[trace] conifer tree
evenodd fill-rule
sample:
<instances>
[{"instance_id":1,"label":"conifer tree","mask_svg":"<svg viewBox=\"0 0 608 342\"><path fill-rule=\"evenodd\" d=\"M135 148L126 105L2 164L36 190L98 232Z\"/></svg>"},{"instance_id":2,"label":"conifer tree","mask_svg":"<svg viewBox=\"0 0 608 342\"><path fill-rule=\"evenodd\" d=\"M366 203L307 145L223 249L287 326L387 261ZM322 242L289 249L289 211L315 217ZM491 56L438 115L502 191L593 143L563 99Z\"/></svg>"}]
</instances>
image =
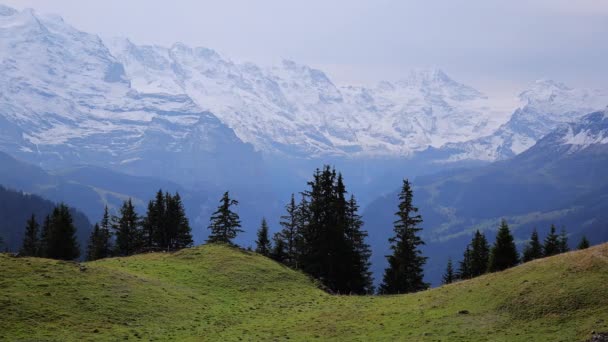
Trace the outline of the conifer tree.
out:
<instances>
[{"instance_id":1,"label":"conifer tree","mask_svg":"<svg viewBox=\"0 0 608 342\"><path fill-rule=\"evenodd\" d=\"M556 227L552 224L550 228L550 231L546 238L545 237L543 248L543 256L546 257L554 255L560 253L559 238L559 237L556 233Z\"/></svg>"},{"instance_id":2,"label":"conifer tree","mask_svg":"<svg viewBox=\"0 0 608 342\"><path fill-rule=\"evenodd\" d=\"M298 258L299 245L301 242L299 227L300 227L298 213L298 207L296 204L294 195L292 193L290 203L285 207L287 214L281 217L280 225L283 227L277 238L283 240L283 244L285 245L285 259L284 263L290 267L297 268L298 266L297 262Z\"/></svg>"},{"instance_id":3,"label":"conifer tree","mask_svg":"<svg viewBox=\"0 0 608 342\"><path fill-rule=\"evenodd\" d=\"M112 225L111 218L109 212L107 204L104 208L104 213L101 220L100 225L101 244L98 248L98 252L99 252L98 256L101 258L111 257L112 253Z\"/></svg>"},{"instance_id":4,"label":"conifer tree","mask_svg":"<svg viewBox=\"0 0 608 342\"><path fill-rule=\"evenodd\" d=\"M519 264L519 256L514 241L514 239L509 229L507 222L503 219L497 234L496 239L491 251L488 267L488 272L494 272L501 271Z\"/></svg>"},{"instance_id":5,"label":"conifer tree","mask_svg":"<svg viewBox=\"0 0 608 342\"><path fill-rule=\"evenodd\" d=\"M271 252L271 242L270 242L267 222L264 217L261 222L261 225L257 233L256 248L256 252L265 256L269 256Z\"/></svg>"},{"instance_id":6,"label":"conifer tree","mask_svg":"<svg viewBox=\"0 0 608 342\"><path fill-rule=\"evenodd\" d=\"M45 222L44 231L44 252L42 253L45 257L62 260L72 260L78 258L80 254L79 246L75 236L76 232L76 227L74 226L72 216L68 207L61 202L53 211L48 222Z\"/></svg>"},{"instance_id":7,"label":"conifer tree","mask_svg":"<svg viewBox=\"0 0 608 342\"><path fill-rule=\"evenodd\" d=\"M350 292L358 294L366 294L373 293L373 278L370 269L371 264L369 260L372 254L370 246L364 241L368 235L366 231L362 229L363 223L362 219L358 212L359 207L353 194L351 196L346 206L346 236L350 246L352 255L350 277L349 284Z\"/></svg>"},{"instance_id":8,"label":"conifer tree","mask_svg":"<svg viewBox=\"0 0 608 342\"><path fill-rule=\"evenodd\" d=\"M239 233L244 231L240 229L241 225L239 215L231 210L231 207L238 205L238 201L234 200L229 197L229 193L228 191L223 194L219 208L211 215L209 229L212 231L207 240L208 243L222 243L233 244L232 241L237 235Z\"/></svg>"},{"instance_id":9,"label":"conifer tree","mask_svg":"<svg viewBox=\"0 0 608 342\"><path fill-rule=\"evenodd\" d=\"M134 254L140 251L143 245L143 235L141 231L140 224L141 223L130 198L124 202L120 210L120 216L114 218L114 223L112 228L115 232L116 239L115 244L115 254L121 256L126 256Z\"/></svg>"},{"instance_id":10,"label":"conifer tree","mask_svg":"<svg viewBox=\"0 0 608 342\"><path fill-rule=\"evenodd\" d=\"M38 253L40 257L48 257L47 252L48 240L50 233L50 215L47 215L44 220L43 223L40 235L39 246L39 248Z\"/></svg>"},{"instance_id":11,"label":"conifer tree","mask_svg":"<svg viewBox=\"0 0 608 342\"><path fill-rule=\"evenodd\" d=\"M99 224L95 224L93 229L90 235L87 247L86 260L91 261L101 259L99 249L102 242L102 237L101 230Z\"/></svg>"},{"instance_id":12,"label":"conifer tree","mask_svg":"<svg viewBox=\"0 0 608 342\"><path fill-rule=\"evenodd\" d=\"M446 270L442 278L442 283L445 284L449 284L455 281L456 279L456 275L455 275L451 258L449 258L448 261L447 265Z\"/></svg>"},{"instance_id":13,"label":"conifer tree","mask_svg":"<svg viewBox=\"0 0 608 342\"><path fill-rule=\"evenodd\" d=\"M529 243L524 247L522 262L528 262L543 257L543 251L542 246L540 242L538 234L536 229L534 229L531 235Z\"/></svg>"},{"instance_id":14,"label":"conifer tree","mask_svg":"<svg viewBox=\"0 0 608 342\"><path fill-rule=\"evenodd\" d=\"M476 277L483 274L487 272L488 265L490 252L490 248L486 238L484 234L477 230L475 234L471 243L470 268L470 277Z\"/></svg>"},{"instance_id":15,"label":"conifer tree","mask_svg":"<svg viewBox=\"0 0 608 342\"><path fill-rule=\"evenodd\" d=\"M186 216L179 192L172 196L168 193L166 193L165 197L166 205L165 203L166 210L165 225L166 233L164 234L167 238L167 250L177 250L192 246L193 242L188 218Z\"/></svg>"},{"instance_id":16,"label":"conifer tree","mask_svg":"<svg viewBox=\"0 0 608 342\"><path fill-rule=\"evenodd\" d=\"M567 234L565 229L564 227L561 231L558 241L558 247L559 253L565 253L569 251L568 243L568 239Z\"/></svg>"},{"instance_id":17,"label":"conifer tree","mask_svg":"<svg viewBox=\"0 0 608 342\"><path fill-rule=\"evenodd\" d=\"M467 245L463 254L463 259L460 263L459 266L458 277L461 279L469 279L473 277L472 266L472 253L470 247L470 245Z\"/></svg>"},{"instance_id":18,"label":"conifer tree","mask_svg":"<svg viewBox=\"0 0 608 342\"><path fill-rule=\"evenodd\" d=\"M285 263L288 259L288 255L286 251L287 250L287 246L286 246L283 238L277 233L273 236L274 245L271 250L270 257L274 260L281 263Z\"/></svg>"},{"instance_id":19,"label":"conifer tree","mask_svg":"<svg viewBox=\"0 0 608 342\"><path fill-rule=\"evenodd\" d=\"M427 258L423 256L419 248L424 243L421 238L417 235L422 229L418 226L422 221L421 215L417 214L418 210L413 204L413 193L410 182L404 179L402 189L399 195L399 210L395 213L398 218L394 225L395 236L389 239L393 254L387 257L389 265L384 274L383 282L380 288L380 292L384 294L407 293L420 291L428 288L428 284L423 281L423 267L426 262Z\"/></svg>"},{"instance_id":20,"label":"conifer tree","mask_svg":"<svg viewBox=\"0 0 608 342\"><path fill-rule=\"evenodd\" d=\"M586 249L590 247L590 244L586 237L586 236L583 235L577 247L578 250L581 250Z\"/></svg>"},{"instance_id":21,"label":"conifer tree","mask_svg":"<svg viewBox=\"0 0 608 342\"><path fill-rule=\"evenodd\" d=\"M35 256L39 256L40 252L39 225L37 222L34 214L32 214L29 220L27 220L25 232L22 246L19 252L19 256L28 256L30 257Z\"/></svg>"}]
</instances>

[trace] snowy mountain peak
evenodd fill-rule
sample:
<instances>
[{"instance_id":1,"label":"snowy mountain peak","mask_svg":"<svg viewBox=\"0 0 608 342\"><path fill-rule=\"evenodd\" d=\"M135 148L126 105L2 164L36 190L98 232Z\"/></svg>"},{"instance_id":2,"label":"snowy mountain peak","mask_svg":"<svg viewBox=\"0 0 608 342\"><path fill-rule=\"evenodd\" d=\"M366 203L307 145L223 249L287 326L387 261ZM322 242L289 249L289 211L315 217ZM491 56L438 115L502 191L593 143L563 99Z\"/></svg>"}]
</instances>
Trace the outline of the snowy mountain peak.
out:
<instances>
[{"instance_id":1,"label":"snowy mountain peak","mask_svg":"<svg viewBox=\"0 0 608 342\"><path fill-rule=\"evenodd\" d=\"M11 16L17 13L18 12L16 9L0 4L0 16Z\"/></svg>"}]
</instances>

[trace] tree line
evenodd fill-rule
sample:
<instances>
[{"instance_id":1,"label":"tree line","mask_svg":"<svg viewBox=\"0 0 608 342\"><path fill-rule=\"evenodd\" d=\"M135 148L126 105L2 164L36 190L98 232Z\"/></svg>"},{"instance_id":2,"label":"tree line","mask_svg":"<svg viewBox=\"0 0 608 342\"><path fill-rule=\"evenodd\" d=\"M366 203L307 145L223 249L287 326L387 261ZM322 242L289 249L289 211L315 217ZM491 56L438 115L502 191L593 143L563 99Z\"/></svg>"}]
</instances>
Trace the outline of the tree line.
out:
<instances>
[{"instance_id":1,"label":"tree line","mask_svg":"<svg viewBox=\"0 0 608 342\"><path fill-rule=\"evenodd\" d=\"M500 224L494 245L490 246L484 234L478 230L474 234L472 240L466 247L457 271L450 257L448 260L445 272L442 280L445 285L458 280L470 279L491 272L501 271L532 260L564 253L569 251L567 231L563 229L557 234L555 225L551 225L548 233L543 242L541 243L537 230L534 229L529 240L524 247L521 256L516 247L514 240L507 222L503 219ZM576 248L584 249L589 247L589 242L584 235Z\"/></svg>"},{"instance_id":2,"label":"tree line","mask_svg":"<svg viewBox=\"0 0 608 342\"><path fill-rule=\"evenodd\" d=\"M346 294L370 294L375 292L370 265L371 251L356 198L348 193L342 175L333 168L326 166L313 172L312 179L298 197L293 193L285 208L285 214L280 217L281 229L271 237L268 222L262 217L257 234L255 251L287 266L305 272L315 278L330 292ZM191 230L180 196L159 190L153 200L149 201L145 215L141 216L137 213L131 199L125 200L117 215L110 215L106 205L102 220L94 226L88 242L86 260L94 260L114 256L126 256L149 251L174 251L194 245ZM412 184L406 178L398 196L399 202L393 225L393 235L389 239L391 254L386 256L388 264L377 292L381 294L411 293L427 289L430 285L425 282L423 269L427 259L420 250L424 243L420 235L423 219L414 205ZM494 244L490 246L484 234L478 230L466 248L457 271L450 258L443 279L444 284L460 279L468 279L490 272L500 271L531 260L568 251L567 235L565 231L558 235L553 224L542 245L539 240L538 233L534 231L520 258L507 222L502 220ZM71 216L67 206L60 204L45 218L41 229L34 215L28 220L20 254L26 256L38 256L58 259L71 260L78 258L80 253ZM220 243L236 246L234 239L243 231L240 218L235 208L240 204L227 191L222 195L217 208L210 217L208 243ZM590 245L584 237L579 248L585 248Z\"/></svg>"},{"instance_id":3,"label":"tree line","mask_svg":"<svg viewBox=\"0 0 608 342\"><path fill-rule=\"evenodd\" d=\"M286 213L280 219L281 230L270 238L267 221L263 218L257 233L256 252L270 257L292 268L302 270L317 279L328 289L335 293L364 294L374 293L373 279L370 270L371 248L365 241L368 234L363 228L363 221L358 212L359 207L354 196L348 196L342 175L328 166L316 170L306 190L300 193L299 202L293 193L285 209ZM427 258L421 255L420 246L424 244L419 235L422 219L413 203L413 190L409 181L404 180L399 198L400 202L396 215L397 219L394 224L394 236L389 239L393 253L387 257L389 264L378 292L383 294L416 292L428 288L428 284L423 281L423 267ZM222 198L217 211L213 213L209 227L211 231L208 242L233 244L232 240L242 231L238 215L232 208L239 203L226 192Z\"/></svg>"},{"instance_id":4,"label":"tree line","mask_svg":"<svg viewBox=\"0 0 608 342\"><path fill-rule=\"evenodd\" d=\"M162 250L171 251L192 246L193 242L190 226L179 193L173 194L159 190L155 199L150 201L145 216L140 216L136 211L131 199L125 200L117 215L110 215L106 205L102 220L96 224L91 232L87 246L86 259L90 261L113 256L126 256L149 251ZM34 214L27 222L22 246L18 254L22 256L34 256L65 260L73 260L80 257L80 247L75 237L76 231L69 209L65 204L60 204L45 218L41 230Z\"/></svg>"}]
</instances>

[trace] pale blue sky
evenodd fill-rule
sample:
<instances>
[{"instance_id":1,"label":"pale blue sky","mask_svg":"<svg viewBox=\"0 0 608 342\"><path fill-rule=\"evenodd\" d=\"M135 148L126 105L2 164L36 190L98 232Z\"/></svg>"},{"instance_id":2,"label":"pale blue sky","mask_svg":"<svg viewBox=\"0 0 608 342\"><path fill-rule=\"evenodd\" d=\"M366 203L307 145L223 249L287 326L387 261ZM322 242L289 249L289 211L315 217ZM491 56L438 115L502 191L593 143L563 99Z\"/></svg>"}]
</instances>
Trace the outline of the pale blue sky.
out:
<instances>
[{"instance_id":1,"label":"pale blue sky","mask_svg":"<svg viewBox=\"0 0 608 342\"><path fill-rule=\"evenodd\" d=\"M192 45L209 47L236 61L252 61L266 66L287 58L325 70L337 83L373 84L380 80L396 80L412 68L435 66L443 69L454 78L491 93L501 92L513 94L535 79L550 78L578 86L608 88L608 0L559 0L495 1L488 0L446 1L348 0L341 1L231 0L213 1L191 0L160 1L140 0L94 0L84 1L62 0L0 0L4 4L18 8L31 7L40 12L60 14L68 22L80 29L105 36L127 36L137 43L152 43L166 45L179 41Z\"/></svg>"}]
</instances>

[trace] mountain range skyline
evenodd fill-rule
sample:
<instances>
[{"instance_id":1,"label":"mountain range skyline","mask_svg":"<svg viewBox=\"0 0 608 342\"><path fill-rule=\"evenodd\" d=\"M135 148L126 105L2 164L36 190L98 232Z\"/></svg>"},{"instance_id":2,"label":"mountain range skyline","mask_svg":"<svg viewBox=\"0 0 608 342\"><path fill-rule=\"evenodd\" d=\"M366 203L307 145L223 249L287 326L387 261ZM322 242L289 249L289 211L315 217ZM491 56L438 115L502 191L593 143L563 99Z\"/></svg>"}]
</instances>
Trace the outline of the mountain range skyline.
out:
<instances>
[{"instance_id":1,"label":"mountain range skyline","mask_svg":"<svg viewBox=\"0 0 608 342\"><path fill-rule=\"evenodd\" d=\"M513 102L513 95L537 79L556 79L576 87L604 87L607 71L601 57L606 54L605 45L597 38L608 34L606 22L608 7L604 2L588 0L578 2L537 0L519 4L515 3L491 4L481 1L472 1L465 4L424 3L384 1L370 3L362 1L327 3L315 1L300 5L287 6L277 1L263 1L254 5L238 0L221 3L185 1L169 6L161 2L151 4L139 1L126 3L115 1L80 3L68 1L47 2L34 0L7 0L5 4L21 9L31 7L42 13L56 13L81 30L95 33L105 38L127 36L136 44L170 46L179 40L190 46L208 46L240 63L248 61L265 66L279 64L282 59L295 60L326 72L339 85L349 84L371 86L382 80L395 81L415 68L440 67L455 78L501 100Z\"/></svg>"}]
</instances>

